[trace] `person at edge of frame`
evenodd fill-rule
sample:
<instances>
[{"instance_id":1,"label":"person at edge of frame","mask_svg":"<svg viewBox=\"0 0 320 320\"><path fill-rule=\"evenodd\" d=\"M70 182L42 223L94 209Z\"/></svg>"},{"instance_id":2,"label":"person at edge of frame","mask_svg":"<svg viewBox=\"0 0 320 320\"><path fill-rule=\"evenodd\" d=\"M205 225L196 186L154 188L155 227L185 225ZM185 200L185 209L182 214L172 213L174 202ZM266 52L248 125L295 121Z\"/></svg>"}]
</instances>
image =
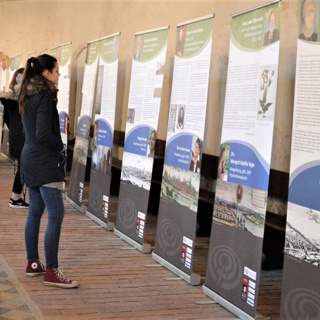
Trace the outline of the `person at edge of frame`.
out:
<instances>
[{"instance_id":1,"label":"person at edge of frame","mask_svg":"<svg viewBox=\"0 0 320 320\"><path fill-rule=\"evenodd\" d=\"M15 173L12 190L12 194L8 204L12 208L21 208L28 209L29 204L25 202L25 192L22 200L21 194L23 190L23 186L21 182L20 175L20 162L21 154L25 140L23 132L23 126L21 120L21 116L19 113L19 108L17 100L18 90L19 92L23 72L25 68L20 68L14 72L13 76L9 85L9 88L11 91L0 94L0 100L4 107L4 121L9 129L9 148L10 156L16 160L17 165L17 169Z\"/></svg>"}]
</instances>

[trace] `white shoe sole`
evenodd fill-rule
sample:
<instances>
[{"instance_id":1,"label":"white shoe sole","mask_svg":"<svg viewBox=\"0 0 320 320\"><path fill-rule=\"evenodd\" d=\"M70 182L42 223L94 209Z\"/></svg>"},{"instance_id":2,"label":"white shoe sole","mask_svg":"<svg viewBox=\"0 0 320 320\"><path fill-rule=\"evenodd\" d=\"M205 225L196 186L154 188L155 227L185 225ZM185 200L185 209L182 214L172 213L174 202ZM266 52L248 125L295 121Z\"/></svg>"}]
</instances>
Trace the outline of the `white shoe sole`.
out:
<instances>
[{"instance_id":1,"label":"white shoe sole","mask_svg":"<svg viewBox=\"0 0 320 320\"><path fill-rule=\"evenodd\" d=\"M72 281L72 283L71 284L67 284L55 283L51 282L43 281L43 284L47 286L51 286L56 287L68 289L75 288L79 287L79 283L76 281Z\"/></svg>"},{"instance_id":2,"label":"white shoe sole","mask_svg":"<svg viewBox=\"0 0 320 320\"><path fill-rule=\"evenodd\" d=\"M26 273L26 276L31 277L40 276L38 275L43 275L47 272L42 272L38 273Z\"/></svg>"},{"instance_id":3,"label":"white shoe sole","mask_svg":"<svg viewBox=\"0 0 320 320\"><path fill-rule=\"evenodd\" d=\"M25 209L29 209L29 206L22 206L9 204L9 207L14 208Z\"/></svg>"}]
</instances>

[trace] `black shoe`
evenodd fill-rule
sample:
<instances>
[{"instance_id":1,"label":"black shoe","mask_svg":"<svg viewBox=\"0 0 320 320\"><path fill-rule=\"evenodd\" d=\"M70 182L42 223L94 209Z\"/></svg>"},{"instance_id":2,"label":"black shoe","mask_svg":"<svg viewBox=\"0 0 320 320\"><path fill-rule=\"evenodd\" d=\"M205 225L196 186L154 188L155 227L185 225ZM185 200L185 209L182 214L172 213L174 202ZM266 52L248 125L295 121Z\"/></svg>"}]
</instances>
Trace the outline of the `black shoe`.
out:
<instances>
[{"instance_id":1,"label":"black shoe","mask_svg":"<svg viewBox=\"0 0 320 320\"><path fill-rule=\"evenodd\" d=\"M27 203L21 198L18 200L14 200L11 198L10 197L9 206L12 208L22 208L27 209L29 208L29 204Z\"/></svg>"}]
</instances>

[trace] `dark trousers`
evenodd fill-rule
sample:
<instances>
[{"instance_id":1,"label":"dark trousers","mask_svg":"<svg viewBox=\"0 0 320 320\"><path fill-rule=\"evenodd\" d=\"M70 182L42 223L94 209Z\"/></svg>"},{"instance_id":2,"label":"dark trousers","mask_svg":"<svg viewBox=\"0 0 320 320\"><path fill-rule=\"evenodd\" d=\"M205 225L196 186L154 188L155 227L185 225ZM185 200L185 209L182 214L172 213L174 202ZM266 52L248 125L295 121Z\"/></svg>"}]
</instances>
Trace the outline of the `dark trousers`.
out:
<instances>
[{"instance_id":1,"label":"dark trousers","mask_svg":"<svg viewBox=\"0 0 320 320\"><path fill-rule=\"evenodd\" d=\"M17 162L17 169L14 180L12 192L13 192L17 194L21 194L22 192L23 186L21 182L20 171L20 159L18 159Z\"/></svg>"}]
</instances>

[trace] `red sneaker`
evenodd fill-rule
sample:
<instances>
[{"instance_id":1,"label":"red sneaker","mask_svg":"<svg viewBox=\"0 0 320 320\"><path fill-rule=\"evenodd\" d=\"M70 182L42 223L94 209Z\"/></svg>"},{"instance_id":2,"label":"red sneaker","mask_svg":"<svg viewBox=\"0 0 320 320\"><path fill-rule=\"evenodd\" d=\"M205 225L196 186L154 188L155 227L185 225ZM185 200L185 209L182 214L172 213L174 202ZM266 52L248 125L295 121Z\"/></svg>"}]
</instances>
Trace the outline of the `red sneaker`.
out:
<instances>
[{"instance_id":1,"label":"red sneaker","mask_svg":"<svg viewBox=\"0 0 320 320\"><path fill-rule=\"evenodd\" d=\"M50 268L52 269L47 269L46 272L43 283L45 285L58 287L63 288L75 288L79 286L79 282L75 281L73 281L64 276L62 272L59 268Z\"/></svg>"},{"instance_id":2,"label":"red sneaker","mask_svg":"<svg viewBox=\"0 0 320 320\"><path fill-rule=\"evenodd\" d=\"M45 274L46 273L46 269L43 263L39 260L35 261L28 261L28 264L26 270L26 275L32 277L39 275Z\"/></svg>"}]
</instances>

